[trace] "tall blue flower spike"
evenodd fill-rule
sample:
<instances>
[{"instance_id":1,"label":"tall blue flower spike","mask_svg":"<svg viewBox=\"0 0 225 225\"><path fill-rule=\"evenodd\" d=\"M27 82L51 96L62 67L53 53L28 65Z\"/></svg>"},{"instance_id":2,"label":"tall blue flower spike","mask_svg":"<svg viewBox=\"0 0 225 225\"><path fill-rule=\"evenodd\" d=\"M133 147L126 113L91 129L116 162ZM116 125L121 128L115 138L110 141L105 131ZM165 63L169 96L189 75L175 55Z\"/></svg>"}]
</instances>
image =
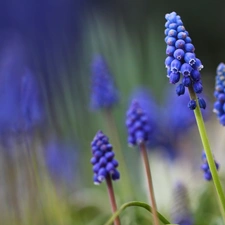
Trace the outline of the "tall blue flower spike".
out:
<instances>
[{"instance_id":1,"label":"tall blue flower spike","mask_svg":"<svg viewBox=\"0 0 225 225\"><path fill-rule=\"evenodd\" d=\"M104 135L102 131L98 131L93 140L91 144L92 152L93 157L91 159L91 163L93 166L93 170L94 174L93 178L94 184L98 185L99 184L101 183L108 177L112 178L112 180L117 180L120 178L120 174L117 169L118 165L118 161L114 159L115 154L112 146L109 142L108 136Z\"/></svg>"},{"instance_id":2,"label":"tall blue flower spike","mask_svg":"<svg viewBox=\"0 0 225 225\"><path fill-rule=\"evenodd\" d=\"M152 128L151 129L149 118L146 112L143 108L138 101L139 100L134 99L131 104L130 107L127 112L126 119L126 125L128 133L128 144L131 146L138 145L142 143L147 143L149 140L149 132L150 132Z\"/></svg>"},{"instance_id":3,"label":"tall blue flower spike","mask_svg":"<svg viewBox=\"0 0 225 225\"><path fill-rule=\"evenodd\" d=\"M181 85L180 83L176 89L177 96L179 96L185 93L185 87L192 87L195 93L198 94L202 93L203 88L201 80L201 76L199 71L204 67L201 62L197 57L196 59L195 48L190 37L188 32L183 25L181 18L177 13L173 12L165 15L165 19L167 20L165 24L165 34L166 36L165 41L167 45L166 51L167 57L165 61L165 65L167 69L167 76L171 84L177 84L180 80L182 76ZM196 102L190 100L188 107L193 111L196 107ZM200 105L203 109L206 107L206 103Z\"/></svg>"},{"instance_id":4,"label":"tall blue flower spike","mask_svg":"<svg viewBox=\"0 0 225 225\"><path fill-rule=\"evenodd\" d=\"M210 170L206 156L205 152L203 151L202 155L202 159L203 163L201 166L202 171L203 169L204 174L204 178L209 181L212 180L212 175L210 171ZM215 162L216 168L218 171L219 167L219 164L214 160Z\"/></svg>"},{"instance_id":5,"label":"tall blue flower spike","mask_svg":"<svg viewBox=\"0 0 225 225\"><path fill-rule=\"evenodd\" d=\"M215 90L214 95L216 99L216 101L214 104L214 110L212 110L216 113L221 125L225 126L225 65L224 63L220 63L217 68L217 73L216 77Z\"/></svg>"},{"instance_id":6,"label":"tall blue flower spike","mask_svg":"<svg viewBox=\"0 0 225 225\"><path fill-rule=\"evenodd\" d=\"M173 202L171 215L172 217L173 223L181 225L191 225L195 224L193 222L192 214L190 210L190 206L188 196L188 191L186 187L183 183L179 182L178 182L173 189Z\"/></svg>"},{"instance_id":7,"label":"tall blue flower spike","mask_svg":"<svg viewBox=\"0 0 225 225\"><path fill-rule=\"evenodd\" d=\"M118 92L114 84L113 78L110 73L109 69L103 57L99 56L95 56L93 60L92 67L91 88L91 108L94 110L105 109L109 109L113 107L114 105L118 103Z\"/></svg>"}]
</instances>

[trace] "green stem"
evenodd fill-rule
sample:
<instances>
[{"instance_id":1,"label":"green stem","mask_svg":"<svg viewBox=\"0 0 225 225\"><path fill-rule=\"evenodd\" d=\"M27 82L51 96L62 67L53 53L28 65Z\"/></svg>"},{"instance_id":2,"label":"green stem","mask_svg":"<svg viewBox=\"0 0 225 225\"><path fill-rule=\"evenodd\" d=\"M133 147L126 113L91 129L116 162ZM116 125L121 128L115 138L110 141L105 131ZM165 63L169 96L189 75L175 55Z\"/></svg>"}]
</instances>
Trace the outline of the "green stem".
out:
<instances>
[{"instance_id":1,"label":"green stem","mask_svg":"<svg viewBox=\"0 0 225 225\"><path fill-rule=\"evenodd\" d=\"M217 193L218 197L220 201L219 201L222 207L223 211L223 213L222 213L224 221L225 221L224 213L225 211L225 198L224 194L219 177L217 171L215 164L215 163L211 150L208 138L205 127L201 112L198 101L197 97L192 87L189 87L189 90L190 98L196 101L197 106L194 112L197 124L200 135L204 150L205 150L206 156L209 166L212 176L213 180Z\"/></svg>"},{"instance_id":2,"label":"green stem","mask_svg":"<svg viewBox=\"0 0 225 225\"><path fill-rule=\"evenodd\" d=\"M117 212L112 215L112 217L103 225L111 225L115 219L117 217L127 208L133 206L141 207L152 213L152 207L147 204L143 202L135 201L131 201L133 202L129 202L122 205L119 209L119 210L115 211ZM160 221L164 224L170 224L170 223L163 215L158 212L157 211L157 215Z\"/></svg>"}]
</instances>

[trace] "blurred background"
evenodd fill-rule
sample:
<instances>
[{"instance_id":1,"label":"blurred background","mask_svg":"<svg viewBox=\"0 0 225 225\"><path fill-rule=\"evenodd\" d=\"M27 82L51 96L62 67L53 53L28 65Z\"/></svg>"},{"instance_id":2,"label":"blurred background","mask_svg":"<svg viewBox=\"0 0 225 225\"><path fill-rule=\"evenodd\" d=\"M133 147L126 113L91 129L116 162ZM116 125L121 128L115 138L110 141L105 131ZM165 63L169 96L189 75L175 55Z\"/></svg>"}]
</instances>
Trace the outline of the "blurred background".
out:
<instances>
[{"instance_id":1,"label":"blurred background","mask_svg":"<svg viewBox=\"0 0 225 225\"><path fill-rule=\"evenodd\" d=\"M52 224L101 225L110 217L111 213L105 184L94 186L92 179L92 172L90 143L98 130L102 130L110 139L115 148L120 148L125 158L120 180L114 184L118 205L133 200L148 201L142 164L139 158L138 149L128 147L125 123L126 111L133 96L143 89L154 99L155 108L149 113L155 116L159 130L163 131L160 144L149 146L149 158L153 173L154 186L159 210L172 220L174 217L171 206L176 203L173 191L177 183L182 183L188 189L189 207L183 207L192 224L222 224L215 197L213 184L204 180L200 169L202 148L195 122L191 121L185 128L179 127L186 118L182 118L175 130L174 126L177 116L189 110L186 106L186 100L181 108L173 107L176 103L175 87L169 84L164 64L166 45L164 41L164 32L165 14L174 11L180 15L196 49L196 53L203 63L202 79L204 87L204 94L207 100L206 125L214 154L221 164L220 175L225 185L223 164L224 129L212 112L213 108L215 79L217 65L225 60L225 20L223 12L225 1L191 1L111 0L106 1L98 0L38 0L23 0L19 2L15 1L1 1L0 8L0 146L0 225L21 225ZM111 110L111 122L107 121L104 110L93 110L90 106L91 84L91 64L96 53L102 55L107 63L119 94L119 101ZM121 216L123 224L151 224L147 211L132 208Z\"/></svg>"}]
</instances>

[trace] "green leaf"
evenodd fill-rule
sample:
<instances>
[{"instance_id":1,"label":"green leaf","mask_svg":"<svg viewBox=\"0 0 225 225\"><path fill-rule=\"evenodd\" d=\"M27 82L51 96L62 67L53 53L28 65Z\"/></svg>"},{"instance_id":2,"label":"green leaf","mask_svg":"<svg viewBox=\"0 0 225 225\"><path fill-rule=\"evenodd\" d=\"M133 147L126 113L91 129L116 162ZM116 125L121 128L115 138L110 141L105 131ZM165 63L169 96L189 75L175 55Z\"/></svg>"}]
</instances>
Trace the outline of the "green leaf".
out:
<instances>
[{"instance_id":1,"label":"green leaf","mask_svg":"<svg viewBox=\"0 0 225 225\"><path fill-rule=\"evenodd\" d=\"M133 202L129 202L122 205L112 216L104 225L108 225L112 224L116 217L120 215L122 212L124 210L129 207L134 206L141 207L145 209L150 212L152 212L152 207L147 204L143 202L135 201L131 201ZM165 224L170 224L170 223L163 215L158 212L158 217L161 222Z\"/></svg>"}]
</instances>

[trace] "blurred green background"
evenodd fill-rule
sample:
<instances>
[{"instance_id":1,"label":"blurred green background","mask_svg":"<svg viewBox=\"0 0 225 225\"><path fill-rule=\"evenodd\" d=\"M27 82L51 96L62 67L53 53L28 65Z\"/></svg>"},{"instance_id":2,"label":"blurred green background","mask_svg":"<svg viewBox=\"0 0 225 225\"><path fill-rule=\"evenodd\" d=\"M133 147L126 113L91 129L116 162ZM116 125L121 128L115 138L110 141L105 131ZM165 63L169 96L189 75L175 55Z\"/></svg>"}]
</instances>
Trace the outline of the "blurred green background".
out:
<instances>
[{"instance_id":1,"label":"blurred green background","mask_svg":"<svg viewBox=\"0 0 225 225\"><path fill-rule=\"evenodd\" d=\"M125 115L132 91L136 88L143 85L151 90L160 106L164 108L165 93L170 85L166 77L164 32L165 14L174 11L180 15L196 49L196 53L203 63L202 78L205 94L209 100L209 112L212 108L215 75L217 65L225 59L225 20L223 10L225 6L225 1L169 1L161 0L155 1L145 0L71 1L25 1L21 4L14 2L4 2L0 11L3 19L0 23L1 42L0 51L6 49L9 55L13 55L13 63L22 63L33 71L40 85L46 112L46 119L43 127L38 127L29 141L26 133L22 135L22 141L10 136L13 141L9 149L14 153L9 155L2 150L0 163L1 169L0 211L3 215L0 220L0 224L19 225L53 224L99 225L103 224L111 214L105 184L93 186L92 177L90 142L99 128L108 134L114 147L119 147L116 137L118 134L130 178L122 177L115 185L116 195L119 205L129 200L139 200L148 202L144 178L138 151L128 148L126 140ZM170 207L173 201L172 191L174 183L179 180L187 185L195 224L222 224L218 207L216 206L213 185L204 181L199 166L201 162L200 156L202 149L195 125L185 136L185 143L181 143L183 155L177 160L172 162L162 158L158 151L150 151L150 158L159 210L170 218ZM101 112L90 111L90 65L95 53L101 53L106 59L120 94L120 102L113 112L117 131L117 135L111 131ZM74 161L61 161L60 157L56 163L62 171L66 163L71 163L69 180L50 175L45 160L45 145L53 139L73 146L68 151ZM224 132L213 114L206 124L213 150L222 164L223 160ZM124 213L122 218L123 224L151 224L147 212L133 208ZM1 54L1 65L4 65L4 54ZM221 178L225 175L221 165ZM3 144L2 149L6 148Z\"/></svg>"}]
</instances>

